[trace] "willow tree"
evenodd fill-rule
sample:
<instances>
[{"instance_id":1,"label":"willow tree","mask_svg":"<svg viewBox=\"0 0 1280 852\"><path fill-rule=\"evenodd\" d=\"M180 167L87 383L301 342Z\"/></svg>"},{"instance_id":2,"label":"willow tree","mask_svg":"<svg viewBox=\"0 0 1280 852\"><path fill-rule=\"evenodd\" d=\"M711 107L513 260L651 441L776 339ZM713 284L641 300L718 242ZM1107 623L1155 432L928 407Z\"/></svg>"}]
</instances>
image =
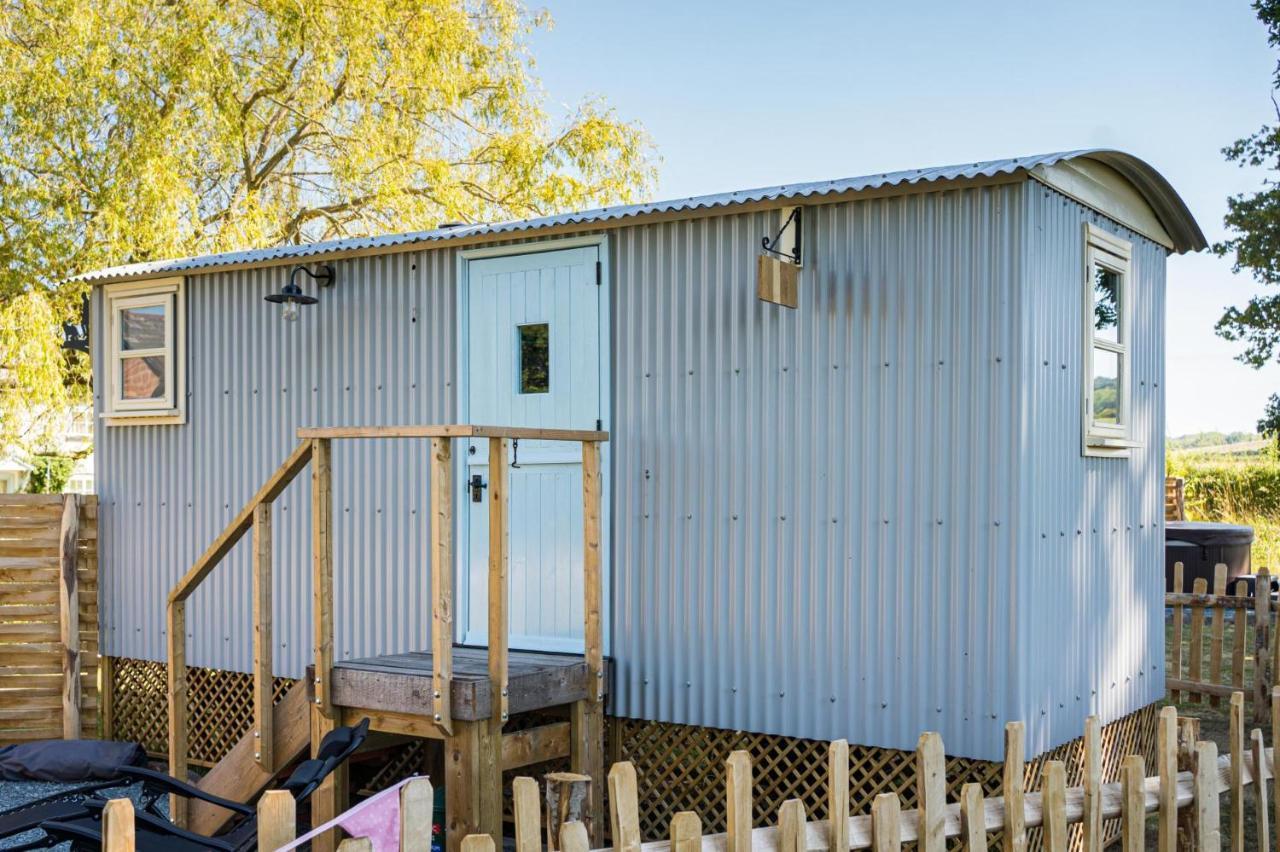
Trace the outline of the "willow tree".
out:
<instances>
[{"instance_id":1,"label":"willow tree","mask_svg":"<svg viewBox=\"0 0 1280 852\"><path fill-rule=\"evenodd\" d=\"M621 121L602 101L589 99L552 117L534 75L528 35L551 22L510 0L145 0L0 0L0 446L15 435L16 413L60 405L87 392L86 364L60 350L53 326L77 313L84 289L72 281L76 274L100 266L158 258L430 227L445 221L492 221L631 200L652 185L651 147L639 126Z\"/></svg>"}]
</instances>

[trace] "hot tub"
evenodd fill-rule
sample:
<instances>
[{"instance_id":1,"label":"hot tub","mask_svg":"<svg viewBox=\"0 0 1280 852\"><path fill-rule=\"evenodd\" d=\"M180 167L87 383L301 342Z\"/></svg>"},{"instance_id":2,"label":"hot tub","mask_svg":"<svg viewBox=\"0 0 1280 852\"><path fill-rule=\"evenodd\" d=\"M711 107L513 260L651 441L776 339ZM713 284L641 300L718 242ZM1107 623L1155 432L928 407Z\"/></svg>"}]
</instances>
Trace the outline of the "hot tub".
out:
<instances>
[{"instance_id":1,"label":"hot tub","mask_svg":"<svg viewBox=\"0 0 1280 852\"><path fill-rule=\"evenodd\" d=\"M1250 556L1254 535L1253 528L1248 526L1206 522L1170 521L1166 523L1166 591L1192 592L1195 578L1205 578L1208 591L1213 592L1213 578L1215 566L1220 563L1227 564L1228 592L1235 578L1250 574ZM1174 564L1180 561L1184 564L1184 589L1173 590Z\"/></svg>"}]
</instances>

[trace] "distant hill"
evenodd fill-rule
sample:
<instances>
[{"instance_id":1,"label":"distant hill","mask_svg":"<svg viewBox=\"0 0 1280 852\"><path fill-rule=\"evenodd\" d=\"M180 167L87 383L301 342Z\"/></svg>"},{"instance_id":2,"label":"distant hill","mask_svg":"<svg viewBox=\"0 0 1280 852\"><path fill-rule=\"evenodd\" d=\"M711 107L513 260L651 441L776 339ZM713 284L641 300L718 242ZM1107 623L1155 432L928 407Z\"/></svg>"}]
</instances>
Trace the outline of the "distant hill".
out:
<instances>
[{"instance_id":1,"label":"distant hill","mask_svg":"<svg viewBox=\"0 0 1280 852\"><path fill-rule=\"evenodd\" d=\"M1240 431L1228 433L1212 431L1167 438L1166 445L1169 450L1223 448L1227 450L1235 445L1247 445L1261 442L1265 443L1265 439L1253 432ZM1247 448L1238 447L1242 450Z\"/></svg>"}]
</instances>

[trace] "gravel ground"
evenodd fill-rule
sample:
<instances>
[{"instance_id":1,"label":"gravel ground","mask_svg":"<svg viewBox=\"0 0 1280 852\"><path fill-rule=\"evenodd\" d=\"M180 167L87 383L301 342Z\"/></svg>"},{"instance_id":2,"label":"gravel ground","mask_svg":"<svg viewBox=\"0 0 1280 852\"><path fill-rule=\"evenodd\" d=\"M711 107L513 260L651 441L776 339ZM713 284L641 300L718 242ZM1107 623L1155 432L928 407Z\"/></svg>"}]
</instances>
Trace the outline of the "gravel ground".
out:
<instances>
[{"instance_id":1,"label":"gravel ground","mask_svg":"<svg viewBox=\"0 0 1280 852\"><path fill-rule=\"evenodd\" d=\"M0 781L0 811L5 811L40 798L83 785L79 783L71 784L31 781ZM141 788L140 784L129 787L115 788L101 792L109 798L127 795L137 803ZM0 849L13 847L36 838L38 834L31 832L22 835L0 840ZM167 804L162 802L161 808L167 811ZM66 845L54 848L65 849Z\"/></svg>"}]
</instances>

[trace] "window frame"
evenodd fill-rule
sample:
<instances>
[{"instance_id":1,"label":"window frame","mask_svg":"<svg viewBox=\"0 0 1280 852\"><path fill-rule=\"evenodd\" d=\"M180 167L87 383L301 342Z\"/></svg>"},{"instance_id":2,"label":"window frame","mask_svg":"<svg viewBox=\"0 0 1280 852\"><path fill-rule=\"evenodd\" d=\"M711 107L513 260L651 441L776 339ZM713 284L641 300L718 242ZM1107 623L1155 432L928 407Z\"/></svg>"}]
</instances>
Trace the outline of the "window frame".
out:
<instances>
[{"instance_id":1,"label":"window frame","mask_svg":"<svg viewBox=\"0 0 1280 852\"><path fill-rule=\"evenodd\" d=\"M107 362L104 369L104 390L103 417L106 425L185 424L185 280L179 277L104 287L103 310L105 318ZM163 305L168 310L163 347L144 349L123 349L121 337L122 331L121 312L131 308L151 307ZM152 399L125 399L122 394L122 367L129 358L164 357L164 396Z\"/></svg>"},{"instance_id":2,"label":"window frame","mask_svg":"<svg viewBox=\"0 0 1280 852\"><path fill-rule=\"evenodd\" d=\"M1085 456L1128 458L1130 450L1141 445L1132 439L1133 417L1131 371L1132 349L1132 320L1134 305L1132 280L1132 244L1090 223L1084 223L1084 254L1082 338L1083 358L1082 451ZM1099 349L1116 354L1118 363L1117 421L1116 425L1097 423L1094 417L1094 369L1095 353ZM1119 275L1118 316L1115 342L1097 335L1094 322L1095 270L1100 267Z\"/></svg>"}]
</instances>

